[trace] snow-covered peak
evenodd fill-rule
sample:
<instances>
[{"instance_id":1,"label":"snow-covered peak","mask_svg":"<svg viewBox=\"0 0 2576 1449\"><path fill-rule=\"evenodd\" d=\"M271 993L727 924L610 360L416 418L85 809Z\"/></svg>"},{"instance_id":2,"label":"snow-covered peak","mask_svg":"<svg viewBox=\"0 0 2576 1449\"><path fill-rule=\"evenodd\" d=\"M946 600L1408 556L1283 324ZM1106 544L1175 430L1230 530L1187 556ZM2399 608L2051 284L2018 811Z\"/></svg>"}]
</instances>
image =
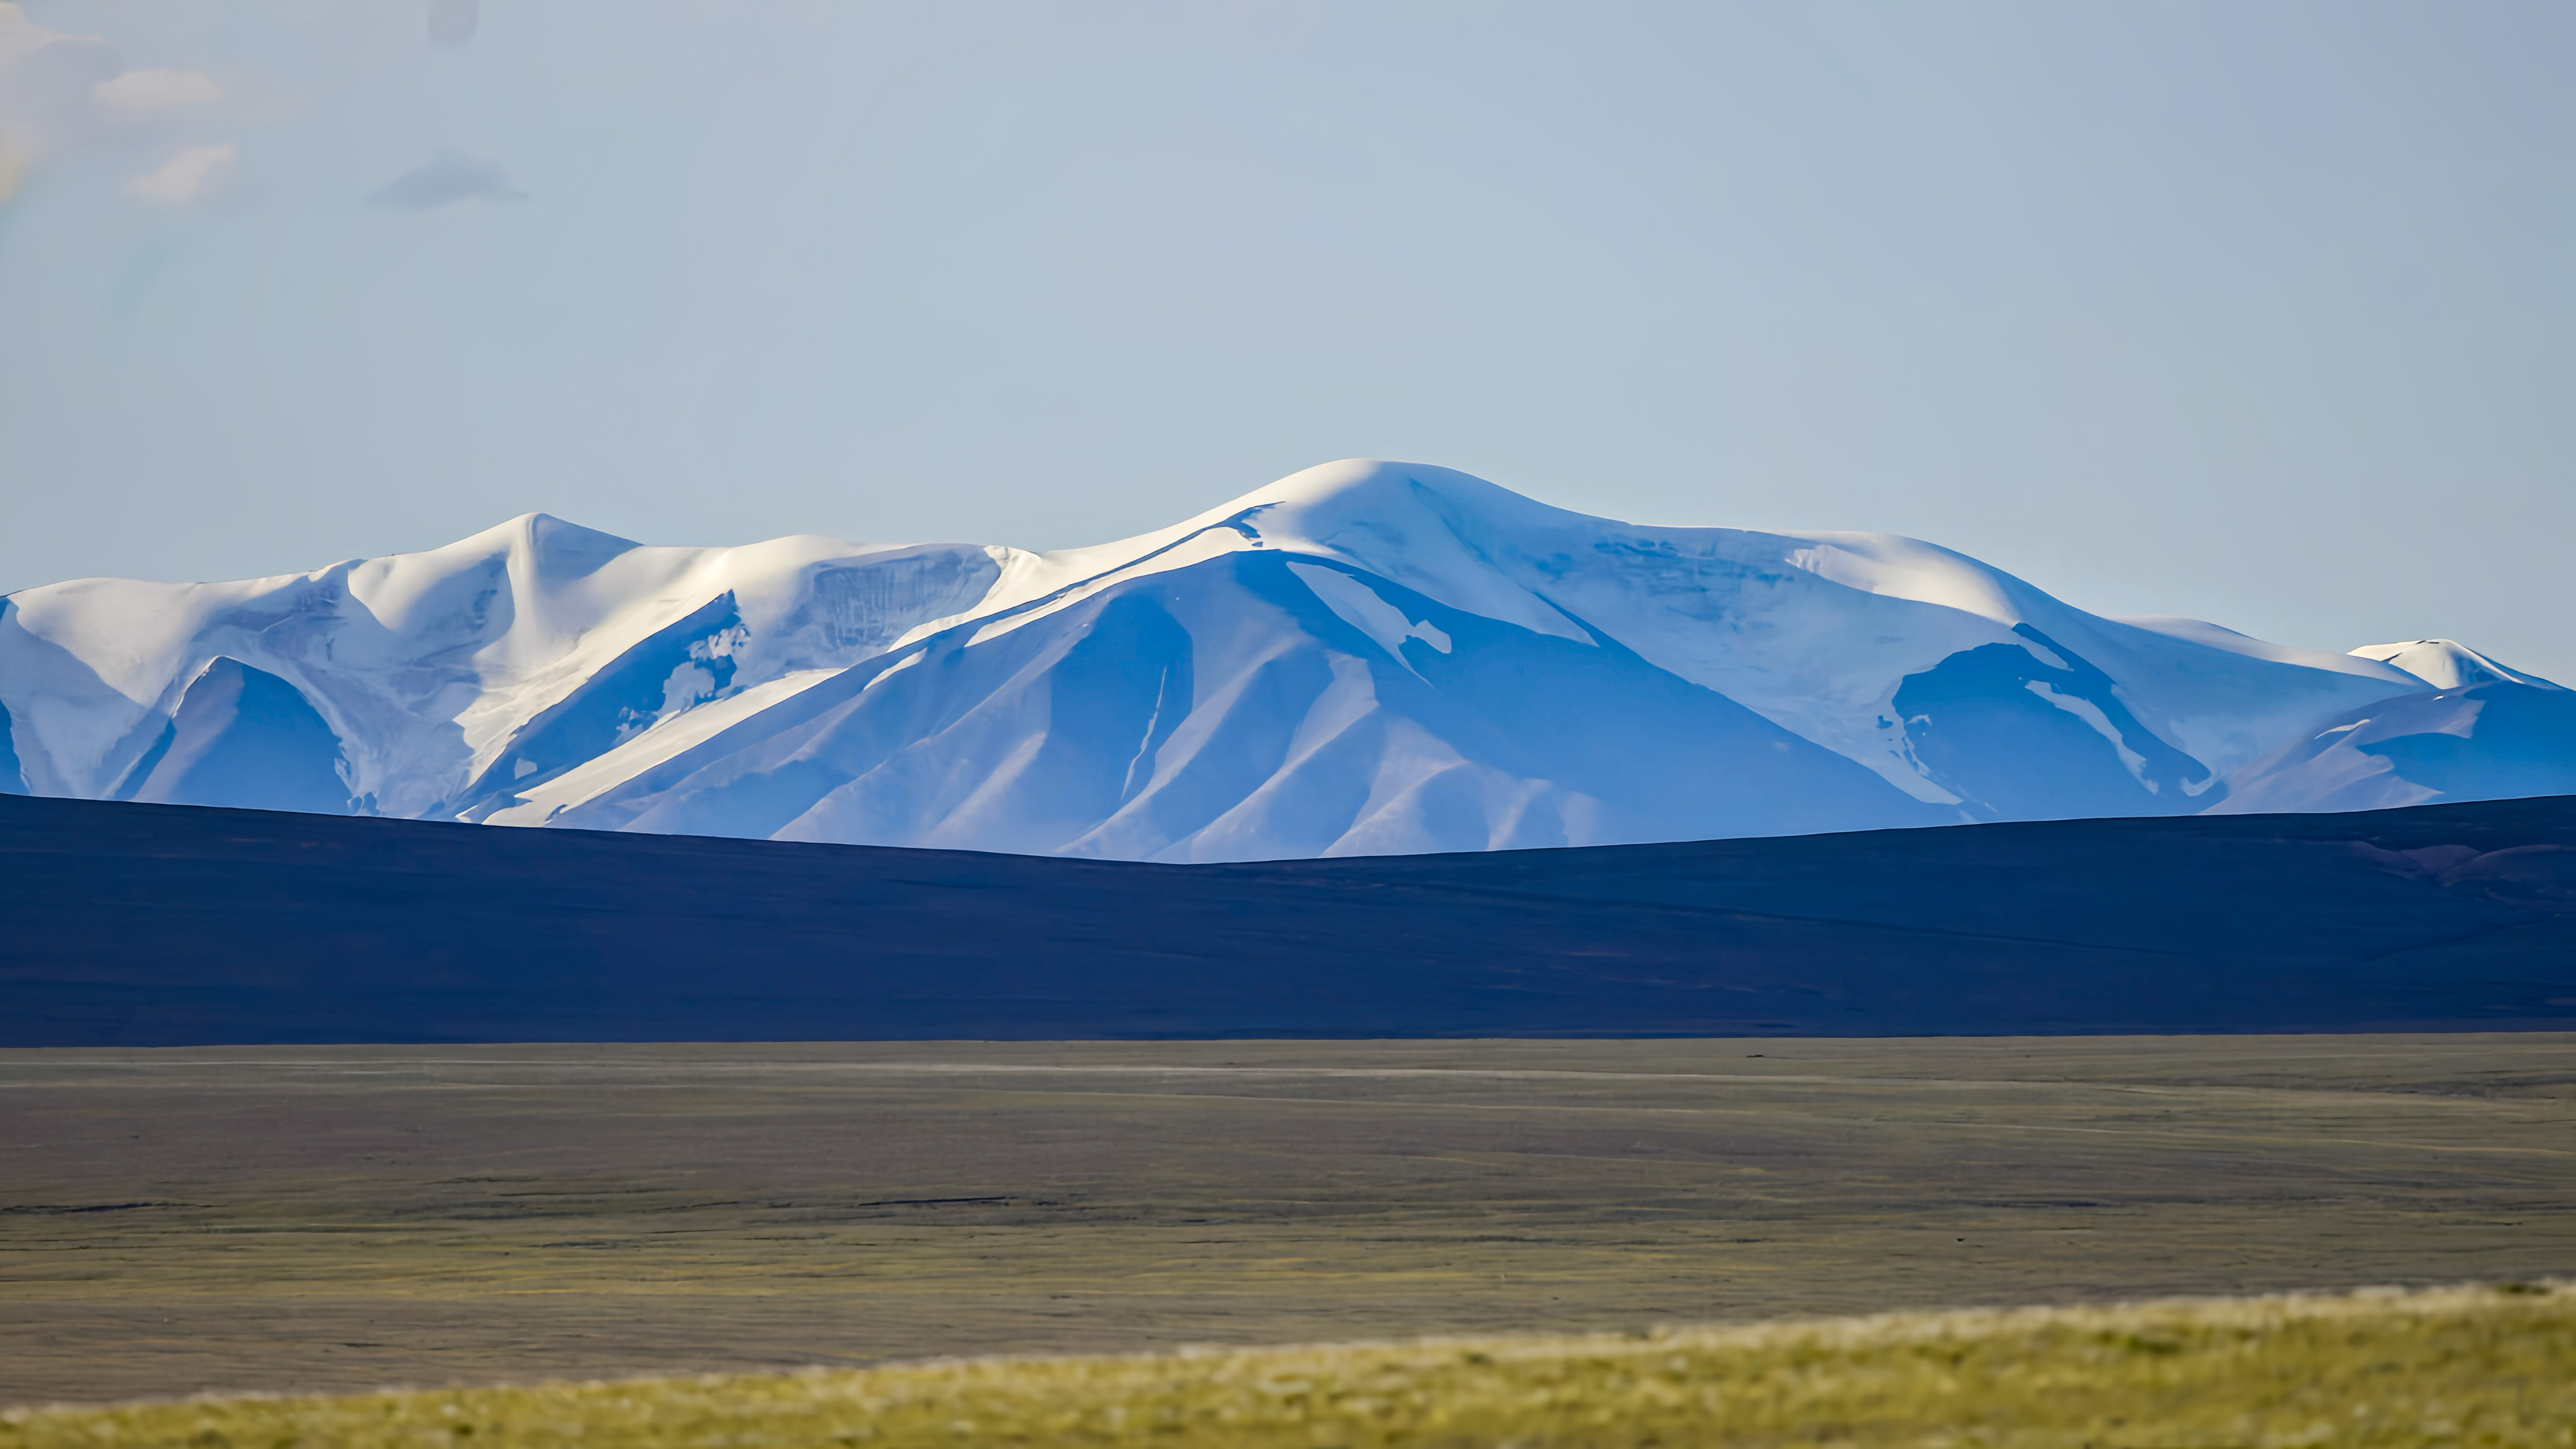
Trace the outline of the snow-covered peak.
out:
<instances>
[{"instance_id":1,"label":"snow-covered peak","mask_svg":"<svg viewBox=\"0 0 2576 1449\"><path fill-rule=\"evenodd\" d=\"M2562 688L2552 682L2507 667L2477 651L2452 640L2439 638L2361 646L2349 652L2356 657L2383 662L2435 687L2447 690L2500 681L2551 689Z\"/></svg>"},{"instance_id":2,"label":"snow-covered peak","mask_svg":"<svg viewBox=\"0 0 2576 1449\"><path fill-rule=\"evenodd\" d=\"M1454 469L1348 459L1300 471L1163 529L1092 547L1042 552L970 544L876 545L806 535L718 548L652 546L532 512L440 548L226 585L87 580L21 592L0 604L0 773L47 794L237 802L267 789L390 815L1188 859L1588 842L1981 819L2198 811L2228 796L2228 777L2337 718L2398 718L2381 706L2474 678L2539 683L2447 642L2320 655L2189 620L2104 619L1953 549L1895 535L1640 525L1558 509Z\"/></svg>"},{"instance_id":3,"label":"snow-covered peak","mask_svg":"<svg viewBox=\"0 0 2576 1449\"><path fill-rule=\"evenodd\" d=\"M2394 691L2406 691L2421 683L2402 669L2362 655L2276 644L2204 620L2178 616L2126 616L2119 623L2249 658L2297 665L2303 668L2340 673L2386 684Z\"/></svg>"},{"instance_id":4,"label":"snow-covered peak","mask_svg":"<svg viewBox=\"0 0 2576 1449\"><path fill-rule=\"evenodd\" d=\"M1558 610L1522 601L1546 594L1550 583L1613 561L1623 571L1642 558L1761 564L1798 569L1845 588L1972 613L2008 627L2027 621L2032 604L2047 597L2014 577L1946 548L1901 536L1862 532L1770 533L1722 527L1640 525L1558 508L1457 470L1401 461L1352 459L1306 469L1195 517L1175 530L1131 542L1151 546L1183 532L1236 526L1258 546L1331 557L1380 574L1464 608L1484 604L1527 614L1529 627L1563 629ZM1518 587L1497 592L1497 573Z\"/></svg>"},{"instance_id":5,"label":"snow-covered peak","mask_svg":"<svg viewBox=\"0 0 2576 1449\"><path fill-rule=\"evenodd\" d=\"M1902 736L1886 727L1898 682L1966 649L1998 644L2028 652L2039 667L2064 667L2047 638L2110 670L2145 725L2221 772L2254 758L2276 733L2321 711L2420 687L2405 671L2348 656L2281 649L2214 627L2144 627L2087 614L2006 571L1933 543L1878 532L1795 533L1632 524L1553 507L1457 470L1390 460L1345 460L1301 471L1161 531L1097 548L1034 557L987 604L1039 613L1125 576L1188 566L1216 552L1261 548L1328 558L1400 584L1450 607L1577 642L1600 630L1660 667L1741 702L1778 724L1865 763L1905 791L1938 800ZM1091 581L1045 603L1025 604L1078 578Z\"/></svg>"},{"instance_id":6,"label":"snow-covered peak","mask_svg":"<svg viewBox=\"0 0 2576 1449\"><path fill-rule=\"evenodd\" d=\"M640 723L782 675L847 665L881 650L925 617L973 607L999 572L992 551L973 545L875 545L807 535L731 547L654 547L533 512L436 549L337 563L308 573L216 584L166 584L90 578L10 594L0 635L0 680L15 688L20 731L37 735L33 783L64 794L107 794L131 771L192 680L218 658L236 659L304 693L348 747L351 794L393 814L435 809L486 768L525 726L653 638L706 614L716 665L673 693L655 685L620 705Z\"/></svg>"}]
</instances>

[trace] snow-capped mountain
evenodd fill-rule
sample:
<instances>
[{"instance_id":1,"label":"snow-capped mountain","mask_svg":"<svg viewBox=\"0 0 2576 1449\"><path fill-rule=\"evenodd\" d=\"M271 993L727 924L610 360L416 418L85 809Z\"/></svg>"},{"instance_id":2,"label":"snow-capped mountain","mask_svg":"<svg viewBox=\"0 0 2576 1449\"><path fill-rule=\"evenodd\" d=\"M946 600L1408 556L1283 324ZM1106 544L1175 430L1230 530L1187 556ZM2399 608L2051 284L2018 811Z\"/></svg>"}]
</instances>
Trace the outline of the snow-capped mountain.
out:
<instances>
[{"instance_id":1,"label":"snow-capped mountain","mask_svg":"<svg viewBox=\"0 0 2576 1449\"><path fill-rule=\"evenodd\" d=\"M9 595L0 617L0 790L547 825L1189 861L1712 838L2001 819L2371 806L2576 790L2576 696L2442 640L2327 654L2279 648L2197 621L2097 618L1965 556L1901 537L1632 526L1551 508L1461 473L1419 465L1347 461L1304 471L1167 530L1056 554L964 545L881 547L801 536L735 548L651 548L532 514L442 549L227 585L81 580Z\"/></svg>"}]
</instances>

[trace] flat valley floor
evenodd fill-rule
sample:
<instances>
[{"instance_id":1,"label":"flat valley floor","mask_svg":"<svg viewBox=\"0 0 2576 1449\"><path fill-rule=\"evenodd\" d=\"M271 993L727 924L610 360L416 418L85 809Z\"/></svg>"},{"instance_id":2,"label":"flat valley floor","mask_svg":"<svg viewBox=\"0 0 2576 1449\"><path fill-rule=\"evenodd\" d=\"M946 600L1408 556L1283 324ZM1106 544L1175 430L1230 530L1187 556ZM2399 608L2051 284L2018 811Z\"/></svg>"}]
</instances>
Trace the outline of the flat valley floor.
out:
<instances>
[{"instance_id":1,"label":"flat valley floor","mask_svg":"<svg viewBox=\"0 0 2576 1449\"><path fill-rule=\"evenodd\" d=\"M1780 1315L2576 1274L2576 1035L2201 1037L2197 1038L1107 1043L261 1048L0 1051L0 1405L228 1390L323 1389L865 1362L958 1353L1095 1351L1477 1331L1615 1328Z\"/></svg>"}]
</instances>

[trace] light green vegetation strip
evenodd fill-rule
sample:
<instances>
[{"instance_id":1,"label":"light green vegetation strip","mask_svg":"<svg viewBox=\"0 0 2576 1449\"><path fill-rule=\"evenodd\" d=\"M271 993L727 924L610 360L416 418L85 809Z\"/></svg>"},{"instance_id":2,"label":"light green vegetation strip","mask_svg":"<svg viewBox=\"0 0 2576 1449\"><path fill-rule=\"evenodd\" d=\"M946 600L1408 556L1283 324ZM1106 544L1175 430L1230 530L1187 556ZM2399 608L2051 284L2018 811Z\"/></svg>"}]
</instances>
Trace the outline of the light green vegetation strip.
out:
<instances>
[{"instance_id":1,"label":"light green vegetation strip","mask_svg":"<svg viewBox=\"0 0 2576 1449\"><path fill-rule=\"evenodd\" d=\"M1907 1314L1674 1330L1631 1336L1508 1336L1117 1357L982 1359L780 1375L734 1375L302 1398L235 1398L101 1408L19 1410L0 1417L0 1447L387 1445L1147 1444L1180 1446L1695 1445L2576 1445L2576 1283L2345 1295L2161 1301L2138 1306Z\"/></svg>"}]
</instances>

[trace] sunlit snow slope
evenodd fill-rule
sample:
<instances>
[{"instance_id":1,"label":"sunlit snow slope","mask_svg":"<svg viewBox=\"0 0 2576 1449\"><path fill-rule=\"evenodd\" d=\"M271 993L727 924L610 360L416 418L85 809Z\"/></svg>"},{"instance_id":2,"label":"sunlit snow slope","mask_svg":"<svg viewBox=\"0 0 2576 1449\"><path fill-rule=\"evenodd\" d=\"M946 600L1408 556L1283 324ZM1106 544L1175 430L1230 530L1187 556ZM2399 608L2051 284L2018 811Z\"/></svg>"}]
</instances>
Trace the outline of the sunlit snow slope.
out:
<instances>
[{"instance_id":1,"label":"sunlit snow slope","mask_svg":"<svg viewBox=\"0 0 2576 1449\"><path fill-rule=\"evenodd\" d=\"M2097 618L1960 554L1895 536L1639 527L1553 509L1461 473L1405 463L1345 462L1309 469L1165 531L1048 555L965 545L881 547L802 537L728 549L646 547L533 514L434 552L337 564L310 574L205 586L88 579L15 593L0 613L0 788L43 794L631 830L1185 861L1258 859L1753 836L1979 820L2362 807L2576 791L2576 696L2443 640L2322 654L2280 648L2196 621Z\"/></svg>"}]
</instances>

